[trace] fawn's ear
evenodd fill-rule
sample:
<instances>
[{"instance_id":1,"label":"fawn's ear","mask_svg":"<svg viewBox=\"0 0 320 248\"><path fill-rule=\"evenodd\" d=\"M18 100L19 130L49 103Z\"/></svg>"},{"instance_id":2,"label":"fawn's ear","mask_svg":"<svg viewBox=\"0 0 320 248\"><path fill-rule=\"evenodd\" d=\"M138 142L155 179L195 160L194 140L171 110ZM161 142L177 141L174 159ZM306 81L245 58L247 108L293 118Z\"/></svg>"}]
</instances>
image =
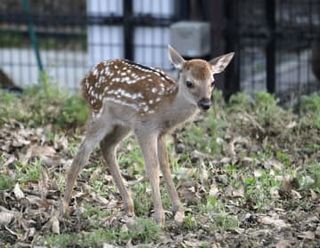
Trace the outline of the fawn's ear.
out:
<instances>
[{"instance_id":1,"label":"fawn's ear","mask_svg":"<svg viewBox=\"0 0 320 248\"><path fill-rule=\"evenodd\" d=\"M170 61L174 66L177 69L181 70L185 61L181 55L173 48L169 45L168 46L168 56Z\"/></svg>"},{"instance_id":2,"label":"fawn's ear","mask_svg":"<svg viewBox=\"0 0 320 248\"><path fill-rule=\"evenodd\" d=\"M215 58L209 61L210 65L211 64L214 74L223 72L230 62L234 56L234 52L232 52L227 54L226 54Z\"/></svg>"}]
</instances>

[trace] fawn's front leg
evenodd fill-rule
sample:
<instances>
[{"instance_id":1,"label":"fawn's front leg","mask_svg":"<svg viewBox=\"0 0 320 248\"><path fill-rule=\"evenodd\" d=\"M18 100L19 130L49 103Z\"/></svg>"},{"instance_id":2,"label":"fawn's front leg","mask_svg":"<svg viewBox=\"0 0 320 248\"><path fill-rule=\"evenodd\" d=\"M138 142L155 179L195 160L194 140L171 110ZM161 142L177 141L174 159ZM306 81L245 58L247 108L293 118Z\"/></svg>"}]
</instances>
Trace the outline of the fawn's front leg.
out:
<instances>
[{"instance_id":1,"label":"fawn's front leg","mask_svg":"<svg viewBox=\"0 0 320 248\"><path fill-rule=\"evenodd\" d=\"M145 162L146 173L151 185L152 195L154 207L154 219L158 224L163 225L165 221L165 217L162 205L161 198L160 190L159 165L157 147L157 143L158 135L153 133L138 133L137 136L139 143L140 147L141 147Z\"/></svg>"},{"instance_id":2,"label":"fawn's front leg","mask_svg":"<svg viewBox=\"0 0 320 248\"><path fill-rule=\"evenodd\" d=\"M181 203L172 178L169 162L168 164L168 154L165 142L165 137L164 135L160 135L158 139L158 154L160 166L163 176L166 182L169 195L173 205L174 218L176 222L181 223L183 222L184 216L184 210Z\"/></svg>"}]
</instances>

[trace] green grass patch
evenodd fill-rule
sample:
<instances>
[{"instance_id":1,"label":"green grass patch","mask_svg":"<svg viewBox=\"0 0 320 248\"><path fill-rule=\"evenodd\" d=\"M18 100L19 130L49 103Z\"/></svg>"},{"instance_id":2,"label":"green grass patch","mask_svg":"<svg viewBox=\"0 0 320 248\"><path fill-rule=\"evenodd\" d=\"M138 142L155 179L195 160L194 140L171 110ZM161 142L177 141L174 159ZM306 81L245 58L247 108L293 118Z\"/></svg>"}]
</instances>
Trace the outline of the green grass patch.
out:
<instances>
[{"instance_id":1,"label":"green grass patch","mask_svg":"<svg viewBox=\"0 0 320 248\"><path fill-rule=\"evenodd\" d=\"M17 172L17 180L22 183L33 182L37 182L39 181L41 177L42 165L42 161L39 159L38 159L33 162L29 164L26 164L16 163Z\"/></svg>"},{"instance_id":2,"label":"green grass patch","mask_svg":"<svg viewBox=\"0 0 320 248\"><path fill-rule=\"evenodd\" d=\"M48 245L51 247L63 248L66 247L102 247L103 243L114 243L118 245L125 245L128 240L132 240L133 243L139 242L140 244L153 242L159 239L161 232L160 227L151 220L142 218L137 218L135 223L131 224L130 228L127 230L123 230L120 228L102 229L98 229L87 232L75 233L69 233L57 235L49 235L45 236L37 241L36 243L40 245Z\"/></svg>"},{"instance_id":3,"label":"green grass patch","mask_svg":"<svg viewBox=\"0 0 320 248\"><path fill-rule=\"evenodd\" d=\"M9 176L4 174L0 174L0 190L8 190L12 188L13 188L15 181L12 177Z\"/></svg>"}]
</instances>

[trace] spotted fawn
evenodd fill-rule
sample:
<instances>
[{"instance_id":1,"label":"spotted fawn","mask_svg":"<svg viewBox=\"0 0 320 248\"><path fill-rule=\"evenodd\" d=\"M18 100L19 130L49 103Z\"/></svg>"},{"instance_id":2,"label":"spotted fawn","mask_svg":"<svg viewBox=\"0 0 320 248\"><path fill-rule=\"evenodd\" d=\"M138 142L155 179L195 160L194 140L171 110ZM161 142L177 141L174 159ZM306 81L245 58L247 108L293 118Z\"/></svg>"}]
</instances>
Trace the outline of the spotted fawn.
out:
<instances>
[{"instance_id":1,"label":"spotted fawn","mask_svg":"<svg viewBox=\"0 0 320 248\"><path fill-rule=\"evenodd\" d=\"M121 174L116 159L116 150L119 143L132 131L136 137L141 148L144 157L146 173L151 185L151 190L154 207L154 220L162 226L165 220L161 199L159 183L159 174L161 169L173 206L174 219L181 223L184 218L184 210L173 182L168 161L168 155L165 143L165 136L172 131L179 125L191 119L201 110L205 111L209 109L212 103L211 98L212 92L215 86L214 75L223 71L233 58L234 53L226 54L208 61L200 59L192 59L187 61L175 50L169 45L168 50L169 59L175 68L179 70L179 75L177 81L162 71L154 68L148 67L126 60L112 60L104 61L96 65L84 78L81 85L83 95L90 107L91 112L85 136L67 174L66 187L62 204L62 211L65 212L68 207L73 187L78 175L87 162L92 151L99 142L104 159L123 200L126 212L130 216L134 215L134 204L129 190Z\"/></svg>"}]
</instances>

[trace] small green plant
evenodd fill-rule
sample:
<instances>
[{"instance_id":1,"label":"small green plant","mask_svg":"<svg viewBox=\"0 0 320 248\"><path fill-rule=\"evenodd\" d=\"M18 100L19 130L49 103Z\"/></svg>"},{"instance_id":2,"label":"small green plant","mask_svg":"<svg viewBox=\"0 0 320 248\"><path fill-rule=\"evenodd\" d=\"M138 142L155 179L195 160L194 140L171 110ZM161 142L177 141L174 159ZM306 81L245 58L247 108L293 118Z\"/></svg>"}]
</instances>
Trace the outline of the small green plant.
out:
<instances>
[{"instance_id":1,"label":"small green plant","mask_svg":"<svg viewBox=\"0 0 320 248\"><path fill-rule=\"evenodd\" d=\"M11 120L16 120L21 118L21 103L16 95L4 91L0 89L0 126L7 122Z\"/></svg>"},{"instance_id":2,"label":"small green plant","mask_svg":"<svg viewBox=\"0 0 320 248\"><path fill-rule=\"evenodd\" d=\"M319 93L315 93L309 96L303 96L301 99L300 109L304 114L305 112L319 114L320 112L320 95Z\"/></svg>"},{"instance_id":3,"label":"small green plant","mask_svg":"<svg viewBox=\"0 0 320 248\"><path fill-rule=\"evenodd\" d=\"M117 240L119 233L114 230L106 230L98 229L92 232L80 233L66 233L57 235L53 234L44 237L36 242L36 243L41 245L46 244L52 247L62 248L67 247L101 247L103 244L105 242Z\"/></svg>"},{"instance_id":4,"label":"small green plant","mask_svg":"<svg viewBox=\"0 0 320 248\"><path fill-rule=\"evenodd\" d=\"M291 166L291 160L288 154L282 151L276 151L276 155L275 157L284 164L287 168Z\"/></svg>"},{"instance_id":5,"label":"small green plant","mask_svg":"<svg viewBox=\"0 0 320 248\"><path fill-rule=\"evenodd\" d=\"M41 176L42 164L41 160L38 159L33 162L29 164L22 164L18 163L16 164L18 171L18 181L20 181L21 183L34 182L38 182Z\"/></svg>"},{"instance_id":6,"label":"small green plant","mask_svg":"<svg viewBox=\"0 0 320 248\"><path fill-rule=\"evenodd\" d=\"M0 174L0 190L7 190L12 188L14 184L14 180L9 176L4 174Z\"/></svg>"},{"instance_id":7,"label":"small green plant","mask_svg":"<svg viewBox=\"0 0 320 248\"><path fill-rule=\"evenodd\" d=\"M80 96L74 95L75 96L70 96L62 103L60 111L60 115L57 120L57 124L62 127L75 126L80 125L80 126L85 124L88 117L89 111L87 106L84 100Z\"/></svg>"},{"instance_id":8,"label":"small green plant","mask_svg":"<svg viewBox=\"0 0 320 248\"><path fill-rule=\"evenodd\" d=\"M232 216L228 214L224 213L220 214L219 214L214 217L214 221L215 225L218 229L227 231L229 230L233 230L239 227L239 221L237 217L236 216Z\"/></svg>"},{"instance_id":9,"label":"small green plant","mask_svg":"<svg viewBox=\"0 0 320 248\"><path fill-rule=\"evenodd\" d=\"M189 213L185 216L183 224L183 228L187 229L188 230L194 230L198 229L198 224L195 218L192 214Z\"/></svg>"},{"instance_id":10,"label":"small green plant","mask_svg":"<svg viewBox=\"0 0 320 248\"><path fill-rule=\"evenodd\" d=\"M236 94L235 94L230 97L228 104L228 108L233 111L250 111L251 107L251 102L249 96L246 94L241 92Z\"/></svg>"},{"instance_id":11,"label":"small green plant","mask_svg":"<svg viewBox=\"0 0 320 248\"><path fill-rule=\"evenodd\" d=\"M300 112L303 113L304 117L303 116L304 123L309 124L314 127L318 129L320 129L320 94L318 93L316 93L309 96L306 96L302 97L300 107Z\"/></svg>"},{"instance_id":12,"label":"small green plant","mask_svg":"<svg viewBox=\"0 0 320 248\"><path fill-rule=\"evenodd\" d=\"M134 197L133 197L135 209L136 214L139 216L145 216L149 213L151 208L152 208L152 205L150 197L146 194L148 182L141 182L139 183L134 185L132 190L134 193Z\"/></svg>"},{"instance_id":13,"label":"small green plant","mask_svg":"<svg viewBox=\"0 0 320 248\"><path fill-rule=\"evenodd\" d=\"M158 240L160 236L161 230L160 226L153 221L152 219L148 218L137 218L134 224L130 228L129 232L129 237L136 240L139 240L145 243Z\"/></svg>"},{"instance_id":14,"label":"small green plant","mask_svg":"<svg viewBox=\"0 0 320 248\"><path fill-rule=\"evenodd\" d=\"M301 174L299 177L300 178L299 183L300 184L302 189L312 189L319 193L320 193L320 164L318 163L313 163L305 168L305 169Z\"/></svg>"},{"instance_id":15,"label":"small green plant","mask_svg":"<svg viewBox=\"0 0 320 248\"><path fill-rule=\"evenodd\" d=\"M271 194L271 189L276 189L280 188L280 186L281 182L275 179L275 177L268 175L270 174L266 171L262 171L260 176L258 177L249 176L247 177L243 180L245 192L244 191L245 200L250 203L254 209L258 209L256 210L262 211L270 205L273 200Z\"/></svg>"}]
</instances>

